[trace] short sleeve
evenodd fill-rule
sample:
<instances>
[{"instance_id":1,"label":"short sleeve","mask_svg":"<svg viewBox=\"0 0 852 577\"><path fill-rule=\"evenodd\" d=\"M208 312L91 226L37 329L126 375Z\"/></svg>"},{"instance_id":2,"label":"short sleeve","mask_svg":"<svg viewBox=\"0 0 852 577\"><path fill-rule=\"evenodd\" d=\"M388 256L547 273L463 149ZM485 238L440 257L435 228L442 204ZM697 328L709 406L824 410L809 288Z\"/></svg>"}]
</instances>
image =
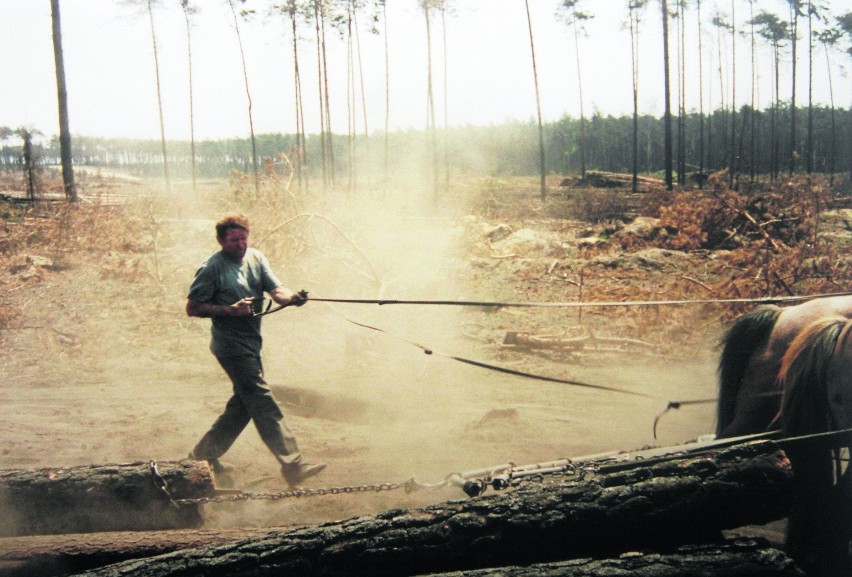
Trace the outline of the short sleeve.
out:
<instances>
[{"instance_id":1,"label":"short sleeve","mask_svg":"<svg viewBox=\"0 0 852 577\"><path fill-rule=\"evenodd\" d=\"M261 275L260 274L262 289L265 292L270 292L282 284L278 277L273 272L266 256L259 252L260 261Z\"/></svg>"},{"instance_id":2,"label":"short sleeve","mask_svg":"<svg viewBox=\"0 0 852 577\"><path fill-rule=\"evenodd\" d=\"M215 281L215 269L205 264L198 269L188 292L187 298L200 303L207 303L211 301L215 293L216 286Z\"/></svg>"}]
</instances>

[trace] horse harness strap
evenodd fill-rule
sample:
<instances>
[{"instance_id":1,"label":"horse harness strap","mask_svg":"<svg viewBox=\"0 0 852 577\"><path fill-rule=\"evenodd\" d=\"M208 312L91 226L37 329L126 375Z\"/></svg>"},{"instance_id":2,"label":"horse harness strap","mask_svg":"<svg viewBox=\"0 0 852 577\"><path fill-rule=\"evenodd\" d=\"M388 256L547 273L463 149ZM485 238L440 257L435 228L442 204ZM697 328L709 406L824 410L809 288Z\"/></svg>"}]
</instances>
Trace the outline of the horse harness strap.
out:
<instances>
[{"instance_id":1,"label":"horse harness strap","mask_svg":"<svg viewBox=\"0 0 852 577\"><path fill-rule=\"evenodd\" d=\"M843 446L852 446L852 428L843 429L784 438L778 438L777 442L782 449L786 450L788 447L798 445L817 444L830 447Z\"/></svg>"}]
</instances>

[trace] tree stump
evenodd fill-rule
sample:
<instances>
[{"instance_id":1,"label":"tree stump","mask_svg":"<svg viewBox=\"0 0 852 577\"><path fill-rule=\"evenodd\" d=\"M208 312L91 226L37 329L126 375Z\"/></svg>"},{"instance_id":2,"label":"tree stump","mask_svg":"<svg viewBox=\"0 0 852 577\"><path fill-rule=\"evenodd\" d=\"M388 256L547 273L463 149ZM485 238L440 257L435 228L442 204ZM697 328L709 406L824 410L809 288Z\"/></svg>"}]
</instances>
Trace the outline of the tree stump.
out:
<instances>
[{"instance_id":1,"label":"tree stump","mask_svg":"<svg viewBox=\"0 0 852 577\"><path fill-rule=\"evenodd\" d=\"M149 530L196 527L202 524L202 510L199 504L175 504L171 499L210 497L215 493L210 467L204 462L184 461L178 462L142 463L78 466L63 468L20 469L0 469L0 536L5 536L133 530Z\"/></svg>"}]
</instances>

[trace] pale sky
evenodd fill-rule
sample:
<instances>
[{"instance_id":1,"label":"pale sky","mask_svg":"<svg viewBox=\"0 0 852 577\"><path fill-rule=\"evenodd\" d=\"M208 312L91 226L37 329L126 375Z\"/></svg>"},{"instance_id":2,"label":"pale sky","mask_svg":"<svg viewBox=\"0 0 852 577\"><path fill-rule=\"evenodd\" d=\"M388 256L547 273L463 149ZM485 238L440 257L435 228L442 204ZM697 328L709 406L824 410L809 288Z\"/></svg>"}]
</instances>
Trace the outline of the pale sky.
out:
<instances>
[{"instance_id":1,"label":"pale sky","mask_svg":"<svg viewBox=\"0 0 852 577\"><path fill-rule=\"evenodd\" d=\"M72 135L160 138L150 24L146 13L115 0L60 0ZM533 120L537 112L524 0L453 0L454 12L447 17L448 65L447 117L451 126ZM49 136L58 132L54 61L49 0L0 0L0 126L34 128ZM247 100L234 24L226 0L195 0L200 7L192 28L193 72L196 140L248 136ZM288 19L262 16L266 2L248 0L247 7L259 10L253 20L239 24L247 63L255 133L294 132L292 46ZM624 28L627 0L587 0L583 5L596 14L580 43L585 112L619 115L632 113L629 33ZM391 88L390 129L423 129L426 125L426 36L424 18L416 0L388 0ZM555 17L558 0L530 0L543 115L550 122L567 115L580 116L574 43L570 28ZM178 0L162 0L155 16L166 138L189 139L189 109L186 29ZM659 3L651 1L641 24L640 112L661 116L663 108L661 40ZM385 129L385 38L365 32L359 32L369 132ZM333 131L347 133L347 68L345 42L329 30L328 45ZM307 132L319 132L314 29L302 25L299 46ZM704 27L704 110L719 107L719 55L713 28ZM438 18L432 24L433 86L438 124L444 121L444 60L441 22ZM848 108L852 99L849 59L840 52L832 56L832 78L836 106ZM687 41L693 48L687 64L687 109L698 110L695 15L687 14ZM737 38L737 103L751 99L749 39ZM758 106L767 107L772 91L772 63L768 48L761 45L758 57ZM829 104L827 61L821 46L815 52L814 93L817 103ZM805 42L800 43L798 103L807 104L807 52ZM729 16L730 2L703 1L702 8L705 23L719 10ZM785 53L781 74L782 99L790 95L790 61ZM355 87L358 132L365 130L359 79ZM783 0L761 0L758 7L786 15ZM677 70L674 31L672 23L672 91L676 95ZM832 1L836 14L852 8L852 0ZM747 21L746 2L737 5L737 22ZM728 71L731 38L727 36L722 65Z\"/></svg>"}]
</instances>

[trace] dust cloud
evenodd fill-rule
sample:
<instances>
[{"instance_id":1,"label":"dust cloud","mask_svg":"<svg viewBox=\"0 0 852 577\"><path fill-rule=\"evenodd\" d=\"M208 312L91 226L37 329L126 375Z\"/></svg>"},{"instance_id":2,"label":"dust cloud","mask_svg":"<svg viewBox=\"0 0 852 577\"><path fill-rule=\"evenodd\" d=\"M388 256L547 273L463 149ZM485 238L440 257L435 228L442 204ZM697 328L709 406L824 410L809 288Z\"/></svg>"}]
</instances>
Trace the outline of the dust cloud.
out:
<instances>
[{"instance_id":1,"label":"dust cloud","mask_svg":"<svg viewBox=\"0 0 852 577\"><path fill-rule=\"evenodd\" d=\"M221 214L243 207L254 222L250 242L264 251L284 285L321 299L467 300L471 294L492 296L488 300L518 300L503 277L472 276L464 241L465 199L432 200L428 194L397 195L376 193L284 211L279 204L247 203L217 191L192 202L187 184L176 188L186 203L142 203L146 226L137 240L156 238L154 253L98 254L96 247L76 247L77 256L20 298L26 319L6 339L0 427L0 467L29 467L182 459L221 411L230 393L230 383L209 352L209 321L184 316L185 292L198 265L217 249L212 225ZM496 336L512 328L521 311L449 306L350 304L313 301L263 317L265 373L307 460L327 462L326 472L308 482L305 488L370 486L382 483L441 482L448 474L510 462L525 464L647 445L681 442L712 430L712 406L667 415L660 427L660 439L652 439L651 423L668 401L713 396L714 373L710 355L680 364L611 356L569 367L542 357L534 372L652 393L660 402L505 375L454 361L452 355L513 367L521 361L502 354ZM372 491L296 499L206 505L207 526L265 526L322 521L464 497L457 487L433 491ZM236 467L229 476L217 479L218 485L263 492L287 490L276 463L250 425L223 459ZM567 323L565 315L550 314L552 325Z\"/></svg>"}]
</instances>

